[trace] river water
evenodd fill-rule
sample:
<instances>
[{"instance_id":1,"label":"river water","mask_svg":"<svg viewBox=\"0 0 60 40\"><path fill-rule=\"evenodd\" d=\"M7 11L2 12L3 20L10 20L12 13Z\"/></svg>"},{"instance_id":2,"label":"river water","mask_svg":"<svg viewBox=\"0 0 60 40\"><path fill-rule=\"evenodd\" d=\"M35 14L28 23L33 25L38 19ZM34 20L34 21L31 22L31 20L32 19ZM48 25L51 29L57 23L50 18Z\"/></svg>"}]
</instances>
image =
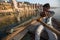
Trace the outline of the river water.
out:
<instances>
[{"instance_id":1,"label":"river water","mask_svg":"<svg viewBox=\"0 0 60 40\"><path fill-rule=\"evenodd\" d=\"M55 15L53 17L59 21L60 21L60 8L55 8L57 9L53 9L51 10L55 12Z\"/></svg>"}]
</instances>

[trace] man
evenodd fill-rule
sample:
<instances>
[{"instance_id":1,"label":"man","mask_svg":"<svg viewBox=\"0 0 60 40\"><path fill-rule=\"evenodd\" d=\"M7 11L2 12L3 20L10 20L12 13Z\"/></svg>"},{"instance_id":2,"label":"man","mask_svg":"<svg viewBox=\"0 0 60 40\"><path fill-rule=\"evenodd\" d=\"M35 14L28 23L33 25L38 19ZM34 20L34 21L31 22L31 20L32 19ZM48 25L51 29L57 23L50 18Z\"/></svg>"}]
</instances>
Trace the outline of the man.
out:
<instances>
[{"instance_id":1,"label":"man","mask_svg":"<svg viewBox=\"0 0 60 40\"><path fill-rule=\"evenodd\" d=\"M43 5L43 12L41 14L40 12L40 16L44 19L41 19L47 24L50 26L52 26L52 20L51 22L52 17L54 14L54 12L49 10L50 8L50 7L49 3L45 3L47 4ZM57 40L57 35L48 29L47 28L43 28L45 27L40 23L40 25L36 30L35 36L35 40L40 40L40 36L43 29L45 29L47 31L49 38L49 40Z\"/></svg>"}]
</instances>

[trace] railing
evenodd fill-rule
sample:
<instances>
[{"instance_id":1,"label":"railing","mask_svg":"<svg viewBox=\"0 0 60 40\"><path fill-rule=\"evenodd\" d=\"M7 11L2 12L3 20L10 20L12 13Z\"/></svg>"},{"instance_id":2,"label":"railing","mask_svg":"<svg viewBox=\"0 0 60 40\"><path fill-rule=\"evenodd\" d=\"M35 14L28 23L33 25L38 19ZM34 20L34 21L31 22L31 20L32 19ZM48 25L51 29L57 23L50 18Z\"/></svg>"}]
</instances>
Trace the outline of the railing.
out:
<instances>
[{"instance_id":1,"label":"railing","mask_svg":"<svg viewBox=\"0 0 60 40\"><path fill-rule=\"evenodd\" d=\"M19 9L19 12L15 10L9 11L9 10L2 10L2 11L0 11L1 14L4 14L6 16L0 17L1 20L0 20L0 24L4 20L4 23L6 20L9 21L8 19L13 20L13 19L16 19L21 24L24 23L25 21L28 21L29 19L32 19L33 17L36 17L37 15L36 11L35 11L36 9L31 9L31 10L27 9L24 10L24 9ZM7 15L8 13L9 15ZM2 11L4 11L2 12ZM12 18L14 18L12 19ZM7 23L8 24L8 23Z\"/></svg>"}]
</instances>

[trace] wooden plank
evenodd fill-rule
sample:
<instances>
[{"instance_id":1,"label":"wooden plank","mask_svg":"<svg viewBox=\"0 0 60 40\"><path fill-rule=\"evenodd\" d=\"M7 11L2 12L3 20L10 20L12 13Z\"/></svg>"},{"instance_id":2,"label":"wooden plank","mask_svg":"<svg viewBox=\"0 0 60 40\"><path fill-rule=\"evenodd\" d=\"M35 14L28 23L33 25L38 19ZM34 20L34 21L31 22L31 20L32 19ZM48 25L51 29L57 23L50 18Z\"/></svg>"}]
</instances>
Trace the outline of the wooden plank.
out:
<instances>
[{"instance_id":1,"label":"wooden plank","mask_svg":"<svg viewBox=\"0 0 60 40\"><path fill-rule=\"evenodd\" d=\"M20 27L14 29L15 33L14 31L13 33L8 35L8 36L3 39L4 40L10 40L11 39L19 33L25 30L30 24L33 20L31 20L31 21L25 24L20 26L19 24Z\"/></svg>"},{"instance_id":2,"label":"wooden plank","mask_svg":"<svg viewBox=\"0 0 60 40\"><path fill-rule=\"evenodd\" d=\"M12 12L15 12L11 9L9 10L0 10L0 13Z\"/></svg>"}]
</instances>

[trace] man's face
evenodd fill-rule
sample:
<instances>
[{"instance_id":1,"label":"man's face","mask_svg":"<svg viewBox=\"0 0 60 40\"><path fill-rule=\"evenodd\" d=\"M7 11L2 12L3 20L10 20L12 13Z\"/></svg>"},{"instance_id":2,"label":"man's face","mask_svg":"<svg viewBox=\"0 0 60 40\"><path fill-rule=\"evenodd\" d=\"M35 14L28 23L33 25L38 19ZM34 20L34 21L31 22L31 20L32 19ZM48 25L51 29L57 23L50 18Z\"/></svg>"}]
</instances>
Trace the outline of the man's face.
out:
<instances>
[{"instance_id":1,"label":"man's face","mask_svg":"<svg viewBox=\"0 0 60 40\"><path fill-rule=\"evenodd\" d=\"M50 7L44 7L43 10L45 11L49 11Z\"/></svg>"}]
</instances>

